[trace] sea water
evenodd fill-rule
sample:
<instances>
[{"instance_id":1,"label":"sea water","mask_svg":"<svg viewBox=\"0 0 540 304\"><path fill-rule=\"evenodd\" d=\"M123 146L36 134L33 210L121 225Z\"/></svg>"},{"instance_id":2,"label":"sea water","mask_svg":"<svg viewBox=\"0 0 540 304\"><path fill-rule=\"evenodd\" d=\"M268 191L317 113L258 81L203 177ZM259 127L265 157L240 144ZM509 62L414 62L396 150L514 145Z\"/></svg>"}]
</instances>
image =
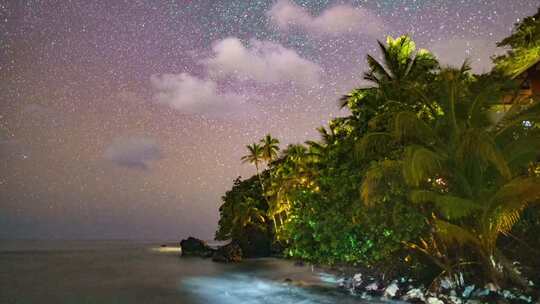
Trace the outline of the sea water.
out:
<instances>
[{"instance_id":1,"label":"sea water","mask_svg":"<svg viewBox=\"0 0 540 304\"><path fill-rule=\"evenodd\" d=\"M281 304L296 303L308 304L315 303L381 303L362 300L357 296L349 295L336 289L335 281L331 276L309 266L297 266L289 261L271 258L248 260L238 264L217 264L208 259L179 257L178 247L160 247L159 243L123 241L0 241L0 304L51 303L105 304L138 303L179 303L184 304L199 303L248 304L277 303Z\"/></svg>"}]
</instances>

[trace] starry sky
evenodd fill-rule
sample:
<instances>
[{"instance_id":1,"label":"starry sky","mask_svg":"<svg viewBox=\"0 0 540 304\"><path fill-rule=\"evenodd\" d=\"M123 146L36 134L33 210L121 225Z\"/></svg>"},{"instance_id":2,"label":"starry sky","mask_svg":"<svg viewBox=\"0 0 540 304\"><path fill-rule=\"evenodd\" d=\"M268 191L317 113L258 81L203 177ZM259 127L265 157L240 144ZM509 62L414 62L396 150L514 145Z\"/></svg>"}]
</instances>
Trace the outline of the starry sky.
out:
<instances>
[{"instance_id":1,"label":"starry sky","mask_svg":"<svg viewBox=\"0 0 540 304\"><path fill-rule=\"evenodd\" d=\"M337 99L352 88L364 84L361 78L367 53L378 54L376 40L403 34L411 35L419 47L433 51L443 64L458 64L469 57L476 72L488 71L491 66L490 56L503 51L495 47L495 42L510 34L513 24L525 16L532 15L540 4L537 0L480 0L326 1L274 0L260 1L231 0L105 1L81 0L46 1L34 0L0 0L0 238L107 239L177 239L190 235L211 239L216 228L220 198L237 176L249 177L255 169L239 162L247 145L270 133L286 144L317 138L315 128L348 112L338 109Z\"/></svg>"}]
</instances>

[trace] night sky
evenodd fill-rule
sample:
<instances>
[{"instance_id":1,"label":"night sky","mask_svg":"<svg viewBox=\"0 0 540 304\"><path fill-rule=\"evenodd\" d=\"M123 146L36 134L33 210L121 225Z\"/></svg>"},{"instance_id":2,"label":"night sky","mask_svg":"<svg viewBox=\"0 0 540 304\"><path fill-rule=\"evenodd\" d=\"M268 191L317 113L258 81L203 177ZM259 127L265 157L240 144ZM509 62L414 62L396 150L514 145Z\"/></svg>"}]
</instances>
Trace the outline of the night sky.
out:
<instances>
[{"instance_id":1,"label":"night sky","mask_svg":"<svg viewBox=\"0 0 540 304\"><path fill-rule=\"evenodd\" d=\"M46 1L0 0L0 238L123 239L176 239L190 235L211 239L217 225L220 198L238 175L248 177L256 170L240 161L247 145L270 133L286 144L318 138L315 128L347 112L338 110L337 99L351 88L361 85L366 53L378 54L376 40L409 33L420 47L432 50L444 64L458 64L470 56L475 72L488 71L491 65L490 56L498 51L495 42L510 34L513 24L525 16L532 15L540 4L538 0L462 1L451 0L357 1L231 1L100 1L82 0Z\"/></svg>"}]
</instances>

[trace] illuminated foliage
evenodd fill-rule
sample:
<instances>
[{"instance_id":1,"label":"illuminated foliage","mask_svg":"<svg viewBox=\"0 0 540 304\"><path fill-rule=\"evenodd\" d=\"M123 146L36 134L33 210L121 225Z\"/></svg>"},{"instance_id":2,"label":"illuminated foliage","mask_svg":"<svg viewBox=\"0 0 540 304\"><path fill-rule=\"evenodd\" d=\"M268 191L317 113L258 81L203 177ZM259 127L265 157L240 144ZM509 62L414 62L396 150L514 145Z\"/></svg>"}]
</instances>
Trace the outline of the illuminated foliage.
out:
<instances>
[{"instance_id":1,"label":"illuminated foliage","mask_svg":"<svg viewBox=\"0 0 540 304\"><path fill-rule=\"evenodd\" d=\"M388 37L386 44L379 42L383 60L379 62L372 56L366 57L369 69L363 76L371 85L355 89L340 99L340 106L348 108L352 115L333 119L328 126L319 128L320 140L291 145L279 153L278 141L268 135L258 144L249 145L250 154L243 159L257 165L263 160L268 166L255 188L255 177L243 181L237 180L233 189L226 194L221 211L219 238L231 237L237 227L241 228L248 224L273 227L274 242L285 246L284 255L320 263L346 263L370 267L393 264L397 266L423 262L423 267L435 267L444 272L469 271L478 279L503 284L509 282L525 285L525 281L512 265L500 245L513 230L522 233L539 230L533 215L540 200L540 102L533 99L529 102L501 107L501 100L517 91L512 79L498 72L482 75L473 75L467 62L458 68L440 68L436 58L425 50L417 50L413 41L407 35L396 38ZM524 19L514 34L500 44L523 49L536 46L538 16ZM233 217L234 205L247 209ZM510 52L508 56L521 56ZM527 220L521 221L523 213Z\"/></svg>"}]
</instances>

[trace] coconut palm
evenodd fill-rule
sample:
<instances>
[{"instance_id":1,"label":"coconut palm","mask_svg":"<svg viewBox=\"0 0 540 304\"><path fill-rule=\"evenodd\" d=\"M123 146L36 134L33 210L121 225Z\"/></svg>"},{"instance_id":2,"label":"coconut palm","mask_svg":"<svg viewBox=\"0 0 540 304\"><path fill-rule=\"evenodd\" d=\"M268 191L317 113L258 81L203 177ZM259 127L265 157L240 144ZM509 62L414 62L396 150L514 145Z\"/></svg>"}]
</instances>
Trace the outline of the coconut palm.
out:
<instances>
[{"instance_id":1,"label":"coconut palm","mask_svg":"<svg viewBox=\"0 0 540 304\"><path fill-rule=\"evenodd\" d=\"M242 162L245 163L250 163L254 165L256 169L256 172L260 180L260 176L259 171L260 165L264 160L263 155L263 151L260 145L256 143L252 143L254 144L248 145L245 147L248 149L249 153L241 158Z\"/></svg>"},{"instance_id":2,"label":"coconut palm","mask_svg":"<svg viewBox=\"0 0 540 304\"><path fill-rule=\"evenodd\" d=\"M383 62L378 62L372 55L367 55L367 62L370 70L364 74L364 79L372 82L378 87L382 87L389 83L396 84L408 81L420 81L428 75L426 72L437 68L438 64L433 55L427 51L423 49L416 51L416 46L410 37L404 35L397 38L387 37L386 45L379 41L378 42L379 47L383 56Z\"/></svg>"},{"instance_id":3,"label":"coconut palm","mask_svg":"<svg viewBox=\"0 0 540 304\"><path fill-rule=\"evenodd\" d=\"M436 111L432 104L432 100L425 94L425 87L432 81L440 65L432 54L423 49L417 51L415 43L407 36L401 36L395 39L388 36L386 45L378 41L383 60L379 62L372 55L367 55L367 60L369 71L364 74L364 79L370 82L370 86L355 89L340 99L339 104L341 108L347 107L356 119L357 129L363 133L368 129L377 130L387 128L390 112L401 111L407 109L415 112L423 111L432 116Z\"/></svg>"},{"instance_id":4,"label":"coconut palm","mask_svg":"<svg viewBox=\"0 0 540 304\"><path fill-rule=\"evenodd\" d=\"M316 173L313 167L319 160L319 155L309 150L306 146L299 144L291 144L283 151L281 156L275 163L272 173L272 178L271 185L268 192L272 197L268 212L269 216L275 219L276 226L275 226L278 236L284 223L284 218L287 220L296 189L308 189L313 190L317 189L313 180ZM279 227L276 225L279 221Z\"/></svg>"},{"instance_id":5,"label":"coconut palm","mask_svg":"<svg viewBox=\"0 0 540 304\"><path fill-rule=\"evenodd\" d=\"M495 69L503 73L512 77L517 77L535 64L540 60L540 7L536 14L525 18L520 22L516 24L513 33L498 43L497 46L510 48L506 54L497 57L494 61L496 65Z\"/></svg>"},{"instance_id":6,"label":"coconut palm","mask_svg":"<svg viewBox=\"0 0 540 304\"><path fill-rule=\"evenodd\" d=\"M264 163L263 151L262 147L259 144L255 143L246 146L247 150L248 148L249 153L241 158L242 162L245 163L250 163L254 165L256 169L256 174L259 180L263 194L263 196L267 202L268 204L268 200L265 193L265 186L263 181L259 170L260 169L260 165L263 161Z\"/></svg>"},{"instance_id":7,"label":"coconut palm","mask_svg":"<svg viewBox=\"0 0 540 304\"><path fill-rule=\"evenodd\" d=\"M409 245L429 255L447 272L453 271L445 248L456 246L467 246L474 249L476 256L484 267L486 276L494 282L502 282L504 278L500 268L505 269L509 278L519 283L524 283L497 248L497 240L501 234L508 233L526 207L540 202L540 178L526 174L525 166L539 156L540 146L540 135L538 130L528 130L528 134L518 136L515 131L523 128L522 120L534 118L538 121L540 117L539 102L510 112L495 126L489 119L489 110L494 103L499 101L505 93L504 84L487 77L474 77L468 73L469 68L466 64L460 69L443 69L435 83L433 94L441 114L430 119L421 119L418 114L410 111L395 112L391 115L393 128L385 132L374 132L365 136L359 144L360 154L365 156L382 146L395 147L397 142L403 149L402 157L392 160L384 160L371 167L367 172L361 186L362 200L370 206L379 202L390 184L400 181L410 188L409 200L425 209L435 232L433 238Z\"/></svg>"},{"instance_id":8,"label":"coconut palm","mask_svg":"<svg viewBox=\"0 0 540 304\"><path fill-rule=\"evenodd\" d=\"M262 149L262 157L268 164L272 161L277 158L277 154L279 150L279 140L273 137L269 134L267 134L264 138L260 140L260 142Z\"/></svg>"}]
</instances>

